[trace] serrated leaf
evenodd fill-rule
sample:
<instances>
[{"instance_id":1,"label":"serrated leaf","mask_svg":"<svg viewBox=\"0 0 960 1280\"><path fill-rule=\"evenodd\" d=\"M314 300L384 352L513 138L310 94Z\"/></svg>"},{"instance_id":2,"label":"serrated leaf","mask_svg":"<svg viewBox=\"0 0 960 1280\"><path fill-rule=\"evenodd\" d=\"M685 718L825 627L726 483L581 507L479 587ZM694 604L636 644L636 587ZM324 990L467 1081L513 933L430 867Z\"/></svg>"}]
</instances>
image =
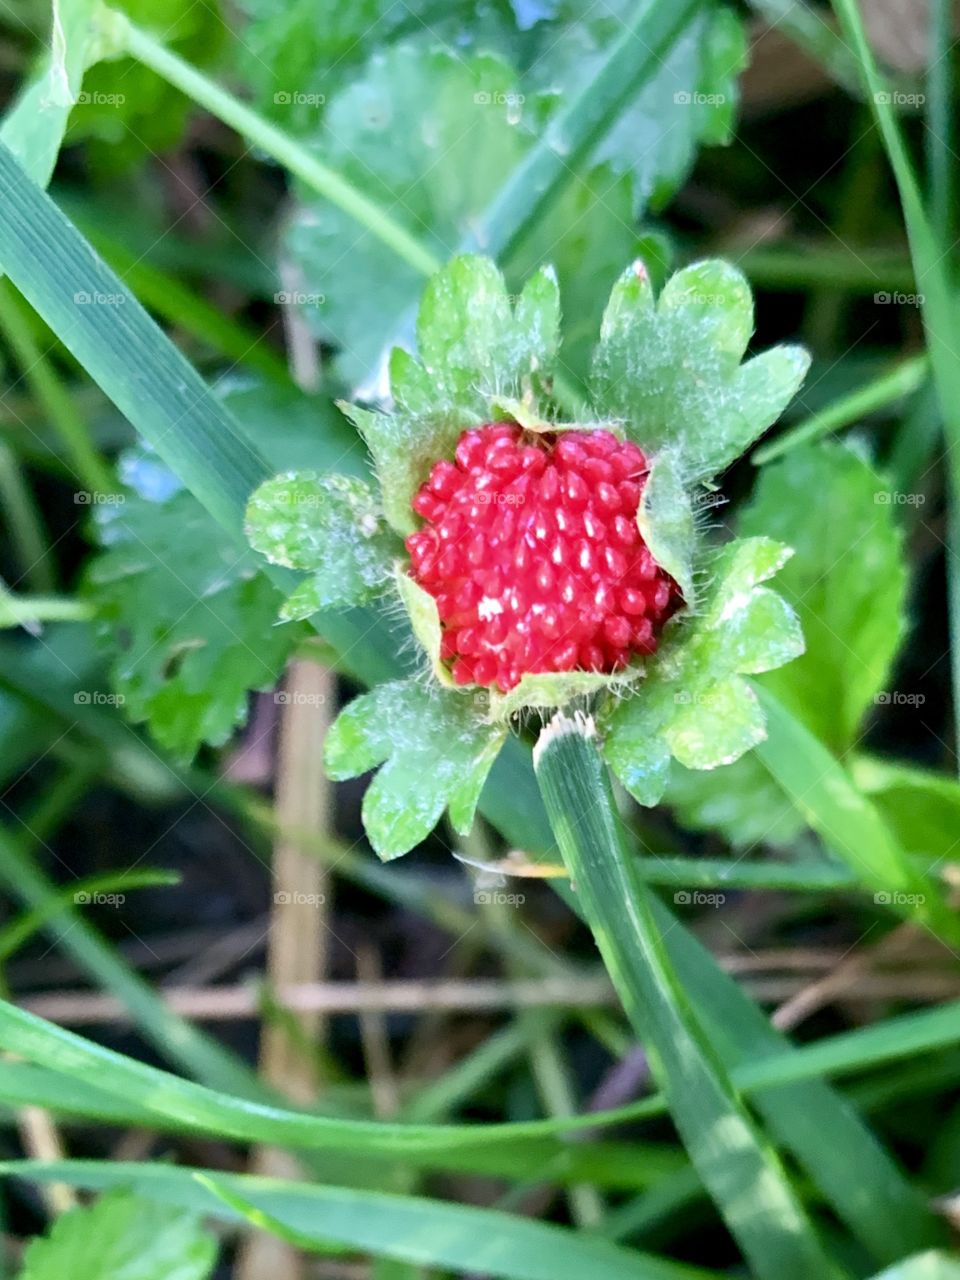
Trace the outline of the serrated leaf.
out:
<instances>
[{"instance_id":1,"label":"serrated leaf","mask_svg":"<svg viewBox=\"0 0 960 1280\"><path fill-rule=\"evenodd\" d=\"M797 449L762 470L753 499L742 512L738 527L742 534L766 532L791 545L796 552L778 577L778 589L798 613L804 633L805 653L794 662L764 677L764 681L804 724L839 753L848 750L876 694L885 687L892 661L903 636L907 577L901 540L892 506L876 499L888 496L884 483L860 454L837 442L824 442ZM790 842L802 828L803 820L759 762L748 756L718 774L672 772L667 797L684 826L717 829L735 844ZM815 495L817 518L811 521L811 501Z\"/></svg>"},{"instance_id":2,"label":"serrated leaf","mask_svg":"<svg viewBox=\"0 0 960 1280\"><path fill-rule=\"evenodd\" d=\"M93 1206L75 1208L57 1218L47 1238L35 1238L27 1248L19 1280L119 1280L206 1280L216 1263L217 1249L214 1239L202 1231L196 1214L155 1200L142 1199L120 1190L103 1194Z\"/></svg>"},{"instance_id":3,"label":"serrated leaf","mask_svg":"<svg viewBox=\"0 0 960 1280\"><path fill-rule=\"evenodd\" d=\"M657 804L666 785L671 755L688 768L711 769L737 759L764 737L764 722L754 695L741 675L778 667L803 651L803 640L794 614L773 592L759 584L770 578L787 559L789 550L763 537L732 543L719 555L713 581L698 615L677 615L668 625L656 660L632 699L609 703L602 714L605 753L611 766L641 805Z\"/></svg>"},{"instance_id":4,"label":"serrated leaf","mask_svg":"<svg viewBox=\"0 0 960 1280\"><path fill-rule=\"evenodd\" d=\"M448 807L454 827L463 834L470 829L482 786L505 737L505 730L483 722L473 693L446 691L407 680L384 684L351 702L340 714L327 736L325 757L328 773L335 781L353 777L383 764L368 788L363 803L363 822L372 846L382 858L389 859L405 854L428 835Z\"/></svg>"},{"instance_id":5,"label":"serrated leaf","mask_svg":"<svg viewBox=\"0 0 960 1280\"><path fill-rule=\"evenodd\" d=\"M151 486L165 497L157 502L130 489L116 505L96 508L99 535L104 548L88 568L87 587L97 607L97 633L109 659L113 682L126 714L136 721L147 721L158 742L181 758L191 758L202 743L221 746L246 719L248 690L272 687L281 673L291 649L303 638L301 629L274 627L279 599L275 589L259 571L256 557L227 534L187 491L170 492L170 475L155 459L128 457L124 473L130 483ZM166 489L158 480L167 476Z\"/></svg>"},{"instance_id":6,"label":"serrated leaf","mask_svg":"<svg viewBox=\"0 0 960 1280\"><path fill-rule=\"evenodd\" d=\"M391 390L397 411L389 415L342 403L341 408L360 431L374 459L388 521L401 533L411 532L417 525L409 504L418 486L426 479L433 461L453 454L459 435L467 426L492 420L503 403L522 396L522 403L534 406L533 388L554 360L559 324L559 300L555 276L544 268L529 279L514 306L501 273L489 259L467 254L453 259L427 283L419 310L416 330L420 360L396 350L391 361Z\"/></svg>"},{"instance_id":7,"label":"serrated leaf","mask_svg":"<svg viewBox=\"0 0 960 1280\"><path fill-rule=\"evenodd\" d=\"M432 39L376 52L358 78L330 101L315 143L324 160L390 212L443 261L466 236L472 223L531 142L507 117L519 90L514 71L494 56L439 50ZM323 306L304 309L304 318L318 336L335 342L339 349L338 367L351 385L368 387L378 380L381 356L420 294L424 282L415 269L398 261L390 249L337 208L304 193L285 240L308 289L325 297Z\"/></svg>"},{"instance_id":8,"label":"serrated leaf","mask_svg":"<svg viewBox=\"0 0 960 1280\"><path fill-rule=\"evenodd\" d=\"M304 620L321 609L344 608L364 603L383 591L390 579L393 559L400 550L398 541L386 527L373 491L366 482L355 477L306 471L285 473L262 484L251 497L246 511L246 532L252 547L273 563L312 573L282 605L281 620Z\"/></svg>"},{"instance_id":9,"label":"serrated leaf","mask_svg":"<svg viewBox=\"0 0 960 1280\"><path fill-rule=\"evenodd\" d=\"M753 308L749 287L737 268L717 259L691 265L671 277L656 301L645 269L639 264L627 270L614 287L604 318L592 373L593 395L598 412L623 420L626 432L650 453L670 447L679 453L688 482L713 476L735 460L774 421L798 389L810 361L799 347L780 347L740 365L753 328Z\"/></svg>"}]
</instances>

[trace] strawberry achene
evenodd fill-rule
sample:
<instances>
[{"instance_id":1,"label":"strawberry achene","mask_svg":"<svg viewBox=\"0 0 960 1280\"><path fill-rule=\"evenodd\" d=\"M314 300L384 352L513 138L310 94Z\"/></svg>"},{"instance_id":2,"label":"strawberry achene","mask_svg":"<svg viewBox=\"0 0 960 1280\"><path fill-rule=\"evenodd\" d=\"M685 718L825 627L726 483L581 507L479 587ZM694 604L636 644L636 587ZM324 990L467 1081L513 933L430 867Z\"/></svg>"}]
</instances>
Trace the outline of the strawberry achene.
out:
<instances>
[{"instance_id":1,"label":"strawberry achene","mask_svg":"<svg viewBox=\"0 0 960 1280\"><path fill-rule=\"evenodd\" d=\"M423 526L406 539L413 578L435 598L442 626L442 656L457 683L512 689L524 674L582 670L611 673L626 666L635 655L651 655L665 619L683 602L674 580L656 564L640 533L635 519L649 467L641 449L603 429L542 434L526 432L512 423L491 423L462 432L452 460L438 460L411 503Z\"/></svg>"}]
</instances>

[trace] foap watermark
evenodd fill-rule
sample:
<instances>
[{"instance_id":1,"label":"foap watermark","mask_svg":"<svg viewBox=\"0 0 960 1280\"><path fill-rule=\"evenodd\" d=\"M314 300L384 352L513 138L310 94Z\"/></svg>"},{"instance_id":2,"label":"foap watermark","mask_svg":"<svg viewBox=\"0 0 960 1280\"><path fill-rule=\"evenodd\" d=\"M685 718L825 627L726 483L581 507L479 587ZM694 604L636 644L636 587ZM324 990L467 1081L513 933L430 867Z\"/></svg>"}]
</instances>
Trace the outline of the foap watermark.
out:
<instances>
[{"instance_id":1,"label":"foap watermark","mask_svg":"<svg viewBox=\"0 0 960 1280\"><path fill-rule=\"evenodd\" d=\"M501 889L479 889L474 892L473 899L475 904L480 905L496 904L517 907L523 905L526 899L524 894L507 892Z\"/></svg>"},{"instance_id":2,"label":"foap watermark","mask_svg":"<svg viewBox=\"0 0 960 1280\"><path fill-rule=\"evenodd\" d=\"M112 706L116 707L123 706L126 700L124 694L99 690L77 690L74 695L73 700L75 705L104 706Z\"/></svg>"},{"instance_id":3,"label":"foap watermark","mask_svg":"<svg viewBox=\"0 0 960 1280\"><path fill-rule=\"evenodd\" d=\"M524 494L498 491L480 491L476 496L477 502L482 505L516 506L524 504L526 499Z\"/></svg>"},{"instance_id":4,"label":"foap watermark","mask_svg":"<svg viewBox=\"0 0 960 1280\"><path fill-rule=\"evenodd\" d=\"M289 90L276 92L273 96L274 104L280 106L298 106L321 107L326 104L326 97L323 93Z\"/></svg>"},{"instance_id":5,"label":"foap watermark","mask_svg":"<svg viewBox=\"0 0 960 1280\"><path fill-rule=\"evenodd\" d=\"M891 891L881 891L874 894L874 904L888 906L908 907L921 906L926 902L926 895L918 893L907 893L897 890Z\"/></svg>"},{"instance_id":6,"label":"foap watermark","mask_svg":"<svg viewBox=\"0 0 960 1280\"><path fill-rule=\"evenodd\" d=\"M73 501L75 505L95 506L121 506L127 501L124 493L113 493L97 491L76 491L73 495Z\"/></svg>"},{"instance_id":7,"label":"foap watermark","mask_svg":"<svg viewBox=\"0 0 960 1280\"><path fill-rule=\"evenodd\" d=\"M273 295L274 303L278 305L289 305L303 307L311 306L318 307L325 305L326 298L323 293L316 293L299 291L281 290Z\"/></svg>"},{"instance_id":8,"label":"foap watermark","mask_svg":"<svg viewBox=\"0 0 960 1280\"><path fill-rule=\"evenodd\" d=\"M110 906L116 908L122 906L126 901L126 895L118 893L79 891L73 895L73 900L76 905Z\"/></svg>"},{"instance_id":9,"label":"foap watermark","mask_svg":"<svg viewBox=\"0 0 960 1280\"><path fill-rule=\"evenodd\" d=\"M82 91L75 97L75 104L79 106L87 105L117 107L124 105L127 100L125 95L121 93L107 93L99 91Z\"/></svg>"},{"instance_id":10,"label":"foap watermark","mask_svg":"<svg viewBox=\"0 0 960 1280\"><path fill-rule=\"evenodd\" d=\"M78 291L73 294L73 302L79 306L123 306L127 300L127 295L122 292L108 293L97 291Z\"/></svg>"},{"instance_id":11,"label":"foap watermark","mask_svg":"<svg viewBox=\"0 0 960 1280\"><path fill-rule=\"evenodd\" d=\"M874 704L880 706L901 706L918 707L925 704L926 698L924 694L912 693L896 690L879 691L874 698Z\"/></svg>"},{"instance_id":12,"label":"foap watermark","mask_svg":"<svg viewBox=\"0 0 960 1280\"><path fill-rule=\"evenodd\" d=\"M279 691L274 693L274 704L285 706L306 706L321 707L326 705L327 700L325 694L311 693L295 690Z\"/></svg>"},{"instance_id":13,"label":"foap watermark","mask_svg":"<svg viewBox=\"0 0 960 1280\"><path fill-rule=\"evenodd\" d=\"M515 109L522 107L526 100L525 95L517 92L490 91L478 91L473 96L474 105L483 106L504 106Z\"/></svg>"},{"instance_id":14,"label":"foap watermark","mask_svg":"<svg viewBox=\"0 0 960 1280\"><path fill-rule=\"evenodd\" d=\"M895 91L880 91L873 94L873 102L878 105L889 105L910 108L920 108L926 103L926 96L922 93L909 93L893 90Z\"/></svg>"},{"instance_id":15,"label":"foap watermark","mask_svg":"<svg viewBox=\"0 0 960 1280\"><path fill-rule=\"evenodd\" d=\"M682 690L674 693L674 702L678 705L704 706L709 707L715 704L718 700L718 696L714 693L707 693Z\"/></svg>"},{"instance_id":16,"label":"foap watermark","mask_svg":"<svg viewBox=\"0 0 960 1280\"><path fill-rule=\"evenodd\" d=\"M713 106L722 105L727 102L727 95L720 93L706 93L699 91L679 91L673 94L673 102L678 105Z\"/></svg>"},{"instance_id":17,"label":"foap watermark","mask_svg":"<svg viewBox=\"0 0 960 1280\"><path fill-rule=\"evenodd\" d=\"M878 505L907 506L914 506L918 507L924 505L926 500L926 494L919 492L906 492L890 490L880 490L874 492L874 502Z\"/></svg>"},{"instance_id":18,"label":"foap watermark","mask_svg":"<svg viewBox=\"0 0 960 1280\"><path fill-rule=\"evenodd\" d=\"M725 894L694 889L695 890L677 890L673 896L673 900L676 905L691 906L701 906L720 907L726 902Z\"/></svg>"},{"instance_id":19,"label":"foap watermark","mask_svg":"<svg viewBox=\"0 0 960 1280\"><path fill-rule=\"evenodd\" d=\"M274 893L273 898L274 904L280 906L286 905L318 907L325 905L327 897L321 893L306 893L299 891L279 891Z\"/></svg>"},{"instance_id":20,"label":"foap watermark","mask_svg":"<svg viewBox=\"0 0 960 1280\"><path fill-rule=\"evenodd\" d=\"M901 291L878 291L873 296L874 303L878 305L886 305L920 307L925 304L925 295L921 293L909 293Z\"/></svg>"}]
</instances>

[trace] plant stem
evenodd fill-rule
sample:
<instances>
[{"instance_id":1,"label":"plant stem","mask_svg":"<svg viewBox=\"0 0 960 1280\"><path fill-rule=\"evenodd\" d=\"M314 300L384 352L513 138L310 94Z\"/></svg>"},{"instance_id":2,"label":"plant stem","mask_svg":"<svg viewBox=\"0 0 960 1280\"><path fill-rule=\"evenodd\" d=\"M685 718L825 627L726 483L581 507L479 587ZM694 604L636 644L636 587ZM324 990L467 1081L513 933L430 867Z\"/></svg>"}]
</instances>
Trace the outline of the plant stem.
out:
<instances>
[{"instance_id":1,"label":"plant stem","mask_svg":"<svg viewBox=\"0 0 960 1280\"><path fill-rule=\"evenodd\" d=\"M759 1280L802 1280L835 1274L775 1154L760 1134L704 1031L677 976L653 913L652 897L625 851L609 777L597 749L591 722L557 715L541 736L535 755L536 773L554 835L576 888L583 910L633 1028L646 1049L652 1069L692 1161ZM713 1135L722 1131L726 1139L721 1145Z\"/></svg>"},{"instance_id":2,"label":"plant stem","mask_svg":"<svg viewBox=\"0 0 960 1280\"><path fill-rule=\"evenodd\" d=\"M67 597L45 596L18 597L0 588L0 628L24 626L31 627L47 622L76 621L88 621L94 616L92 606L85 601Z\"/></svg>"},{"instance_id":3,"label":"plant stem","mask_svg":"<svg viewBox=\"0 0 960 1280\"><path fill-rule=\"evenodd\" d=\"M93 444L85 424L78 414L71 398L47 357L35 340L24 315L22 302L12 294L7 283L0 280L0 326L15 355L23 374L33 393L61 437L73 467L77 481L93 492L110 493L116 486L109 468Z\"/></svg>"},{"instance_id":4,"label":"plant stem","mask_svg":"<svg viewBox=\"0 0 960 1280\"><path fill-rule=\"evenodd\" d=\"M342 176L309 152L302 144L262 117L119 13L109 10L109 17L126 52L152 70L195 102L238 133L248 142L274 159L320 195L339 207L391 248L404 261L424 275L433 273L441 265L435 254L383 209Z\"/></svg>"}]
</instances>

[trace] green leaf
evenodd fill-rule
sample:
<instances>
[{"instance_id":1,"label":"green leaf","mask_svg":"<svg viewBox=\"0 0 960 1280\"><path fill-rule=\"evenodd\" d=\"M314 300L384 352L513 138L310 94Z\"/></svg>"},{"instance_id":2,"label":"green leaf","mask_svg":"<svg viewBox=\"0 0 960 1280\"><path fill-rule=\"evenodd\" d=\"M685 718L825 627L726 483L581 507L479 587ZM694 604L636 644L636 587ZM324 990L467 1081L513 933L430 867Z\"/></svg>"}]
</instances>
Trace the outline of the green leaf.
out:
<instances>
[{"instance_id":1,"label":"green leaf","mask_svg":"<svg viewBox=\"0 0 960 1280\"><path fill-rule=\"evenodd\" d=\"M777 594L759 585L774 574L788 558L789 550L768 539L756 538L730 544L718 557L713 581L699 614L685 617L682 612L669 622L656 659L633 698L608 704L601 719L607 760L629 790L644 805L658 804L667 781L671 755L688 768L711 769L736 759L764 737L764 721L754 694L741 676L778 667L803 651L802 637L793 611Z\"/></svg>"},{"instance_id":2,"label":"green leaf","mask_svg":"<svg viewBox=\"0 0 960 1280\"><path fill-rule=\"evenodd\" d=\"M834 1271L776 1154L761 1135L714 1049L678 978L654 913L652 892L639 878L635 862L626 855L609 779L588 721L557 716L542 734L534 754L535 769L555 838L598 946L638 1039L646 1046L653 1071L690 1158L755 1275L763 1280L804 1280Z\"/></svg>"},{"instance_id":3,"label":"green leaf","mask_svg":"<svg viewBox=\"0 0 960 1280\"><path fill-rule=\"evenodd\" d=\"M634 210L647 204L660 209L682 184L691 169L699 145L729 142L738 98L737 77L747 60L742 21L732 12L707 3L701 9L659 61L655 73L623 109L593 153L590 162L607 164L614 172L631 175ZM545 27L542 38L543 50L530 69L533 86L549 91L559 84L581 83L595 68L634 11L632 0L616 0L600 9L586 9L568 0L558 8L556 28Z\"/></svg>"},{"instance_id":4,"label":"green leaf","mask_svg":"<svg viewBox=\"0 0 960 1280\"><path fill-rule=\"evenodd\" d=\"M580 1280L588 1274L593 1280L708 1280L713 1273L625 1248L590 1235L506 1212L418 1197L340 1187L212 1173L219 1192L227 1190L291 1231L304 1234L323 1244L338 1243L362 1252L462 1274L479 1270L500 1280ZM5 1166L4 1171L35 1179L58 1178L90 1189L127 1184L143 1196L229 1222L246 1224L246 1214L225 1204L220 1196L198 1182L195 1170L170 1165L76 1161L45 1163L29 1161Z\"/></svg>"},{"instance_id":5,"label":"green leaf","mask_svg":"<svg viewBox=\"0 0 960 1280\"><path fill-rule=\"evenodd\" d=\"M811 828L818 833L827 846L859 873L863 883L875 891L875 903L887 906L904 917L918 921L955 946L960 938L960 923L947 900L943 887L933 879L933 867L910 859L876 806L857 789L843 765L765 686L758 692L769 722L770 734L757 750L761 760Z\"/></svg>"},{"instance_id":6,"label":"green leaf","mask_svg":"<svg viewBox=\"0 0 960 1280\"><path fill-rule=\"evenodd\" d=\"M97 608L97 631L109 660L113 684L124 711L135 721L147 721L157 741L180 758L191 758L203 742L221 746L246 718L249 689L274 686L290 652L303 636L299 629L274 627L278 600L274 586L259 572L254 554L239 548L187 491L170 492L178 483L155 461L135 456L127 460L126 473L132 483L166 489L165 500L152 500L148 490L114 494L115 504L96 506L97 526L104 549L90 564L86 583Z\"/></svg>"},{"instance_id":7,"label":"green leaf","mask_svg":"<svg viewBox=\"0 0 960 1280\"><path fill-rule=\"evenodd\" d=\"M604 317L592 375L593 396L599 412L622 420L629 435L649 453L672 446L679 453L688 481L710 478L735 460L778 417L799 387L810 362L801 347L777 347L740 365L753 329L753 305L748 283L735 267L717 259L691 265L671 277L657 301L642 262L627 270L614 287Z\"/></svg>"},{"instance_id":8,"label":"green leaf","mask_svg":"<svg viewBox=\"0 0 960 1280\"><path fill-rule=\"evenodd\" d=\"M518 87L513 70L492 55L444 51L420 40L375 53L363 75L331 99L316 144L324 161L386 208L443 261L468 232L471 223L530 142L508 119L508 103L517 101ZM302 205L288 228L287 245L305 281L305 291L322 295L324 304L304 310L304 317L315 333L340 347L338 367L352 385L371 384L377 377L382 355L422 289L423 277L344 213L301 190Z\"/></svg>"},{"instance_id":9,"label":"green leaf","mask_svg":"<svg viewBox=\"0 0 960 1280\"><path fill-rule=\"evenodd\" d=\"M28 1246L19 1280L109 1280L203 1280L211 1274L218 1253L215 1240L200 1229L198 1213L115 1190L106 1193L91 1207L77 1207L58 1217L47 1237L34 1239Z\"/></svg>"},{"instance_id":10,"label":"green leaf","mask_svg":"<svg viewBox=\"0 0 960 1280\"><path fill-rule=\"evenodd\" d=\"M430 278L424 290L417 319L417 347L438 406L459 411L478 422L487 419L490 401L500 397L523 396L535 374L549 371L555 358L559 333L559 295L555 275L546 267L530 278L513 307L501 272L489 258L467 255L455 258Z\"/></svg>"},{"instance_id":11,"label":"green leaf","mask_svg":"<svg viewBox=\"0 0 960 1280\"><path fill-rule=\"evenodd\" d=\"M692 609L696 604L694 565L696 530L692 502L685 486L679 458L675 452L664 451L653 460L637 515L637 525L646 544L658 565L672 575L679 586L686 606Z\"/></svg>"},{"instance_id":12,"label":"green leaf","mask_svg":"<svg viewBox=\"0 0 960 1280\"><path fill-rule=\"evenodd\" d=\"M356 776L386 762L366 792L363 807L364 826L376 852L385 859L406 853L428 835L449 805L452 825L464 835L471 827L480 792L506 731L485 723L480 717L472 694L440 690L407 680L384 684L351 702L340 714L327 736L325 758L330 777L340 780Z\"/></svg>"},{"instance_id":13,"label":"green leaf","mask_svg":"<svg viewBox=\"0 0 960 1280\"><path fill-rule=\"evenodd\" d=\"M247 507L246 530L252 547L272 563L312 573L282 606L280 617L285 621L306 619L319 610L365 603L383 592L390 579L392 563L401 546L384 524L379 506L369 485L357 478L309 471L287 472L261 485L253 494Z\"/></svg>"},{"instance_id":14,"label":"green leaf","mask_svg":"<svg viewBox=\"0 0 960 1280\"><path fill-rule=\"evenodd\" d=\"M924 864L942 869L943 864L960 860L955 832L960 828L960 782L953 776L867 756L854 755L850 760L850 770L855 785L882 814L905 850Z\"/></svg>"},{"instance_id":15,"label":"green leaf","mask_svg":"<svg viewBox=\"0 0 960 1280\"><path fill-rule=\"evenodd\" d=\"M886 484L863 457L839 443L827 442L795 450L761 471L755 494L739 520L738 531L742 536L765 534L792 545L795 553L778 578L778 589L797 611L803 629L807 652L787 668L765 678L764 683L810 729L833 750L842 752L856 739L864 714L887 685L891 665L904 636L907 575L903 545ZM811 500L815 494L817 516L811 520Z\"/></svg>"},{"instance_id":16,"label":"green leaf","mask_svg":"<svg viewBox=\"0 0 960 1280\"><path fill-rule=\"evenodd\" d=\"M960 1261L945 1252L929 1251L922 1254L915 1255L885 1270L872 1280L960 1280Z\"/></svg>"},{"instance_id":17,"label":"green leaf","mask_svg":"<svg viewBox=\"0 0 960 1280\"><path fill-rule=\"evenodd\" d=\"M432 277L424 292L417 321L417 343L422 363L404 351L395 351L391 363L391 390L397 411L388 415L341 403L341 408L360 431L375 461L386 517L398 532L409 533L417 526L409 502L437 459L452 456L459 436L465 427L497 417L496 402L517 400L536 408L532 390L554 361L559 321L559 301L556 281L550 269L543 269L529 279L514 306L498 268L488 259L468 255L455 258Z\"/></svg>"},{"instance_id":18,"label":"green leaf","mask_svg":"<svg viewBox=\"0 0 960 1280\"><path fill-rule=\"evenodd\" d=\"M836 752L844 753L857 737L863 716L884 687L904 632L907 577L902 544L887 486L860 454L834 441L797 448L762 470L753 498L740 515L738 530L744 536L766 533L792 546L795 553L778 575L778 590L797 611L804 634L805 653L796 660L761 680L802 724ZM667 796L685 826L718 830L736 844L789 843L803 826L802 818L759 762L747 756L716 775L673 772ZM810 495L816 495L818 519L810 520Z\"/></svg>"}]
</instances>

